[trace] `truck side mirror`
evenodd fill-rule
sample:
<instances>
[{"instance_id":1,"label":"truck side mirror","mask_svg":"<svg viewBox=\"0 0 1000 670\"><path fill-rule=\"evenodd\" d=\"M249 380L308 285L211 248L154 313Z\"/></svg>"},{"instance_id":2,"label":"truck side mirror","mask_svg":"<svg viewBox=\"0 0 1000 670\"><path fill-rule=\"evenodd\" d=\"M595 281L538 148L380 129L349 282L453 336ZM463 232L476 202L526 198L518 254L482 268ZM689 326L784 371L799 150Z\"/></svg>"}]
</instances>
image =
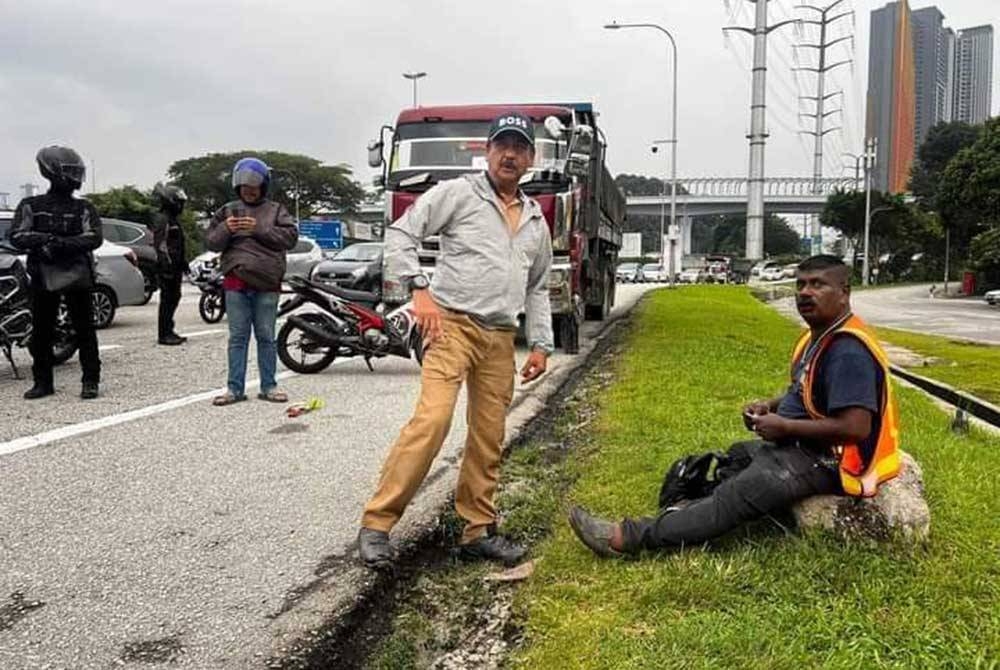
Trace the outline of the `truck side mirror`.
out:
<instances>
[{"instance_id":1,"label":"truck side mirror","mask_svg":"<svg viewBox=\"0 0 1000 670\"><path fill-rule=\"evenodd\" d=\"M562 123L558 117L552 116L547 116L544 121L544 128L551 138L555 140L560 140L565 137L567 130L566 126Z\"/></svg>"},{"instance_id":2,"label":"truck side mirror","mask_svg":"<svg viewBox=\"0 0 1000 670\"><path fill-rule=\"evenodd\" d=\"M577 153L589 156L592 153L594 140L594 129L590 126L581 124L576 126L573 130L570 145L569 153L572 155Z\"/></svg>"},{"instance_id":3,"label":"truck side mirror","mask_svg":"<svg viewBox=\"0 0 1000 670\"><path fill-rule=\"evenodd\" d=\"M373 140L367 145L368 155L368 165L372 168L378 168L382 166L384 162L383 151L383 143L379 140Z\"/></svg>"}]
</instances>

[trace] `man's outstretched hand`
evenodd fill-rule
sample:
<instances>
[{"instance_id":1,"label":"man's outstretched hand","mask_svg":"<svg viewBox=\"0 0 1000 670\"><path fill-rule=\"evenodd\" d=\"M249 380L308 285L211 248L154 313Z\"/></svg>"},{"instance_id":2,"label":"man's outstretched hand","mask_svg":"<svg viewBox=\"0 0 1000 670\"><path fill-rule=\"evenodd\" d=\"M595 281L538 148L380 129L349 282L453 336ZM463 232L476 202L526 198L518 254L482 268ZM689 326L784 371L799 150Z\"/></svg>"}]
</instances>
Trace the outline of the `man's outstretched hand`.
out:
<instances>
[{"instance_id":1,"label":"man's outstretched hand","mask_svg":"<svg viewBox=\"0 0 1000 670\"><path fill-rule=\"evenodd\" d=\"M427 289L417 289L412 291L412 312L422 338L424 347L428 347L442 336L442 315L441 310Z\"/></svg>"},{"instance_id":2,"label":"man's outstretched hand","mask_svg":"<svg viewBox=\"0 0 1000 670\"><path fill-rule=\"evenodd\" d=\"M536 379L546 371L547 363L547 355L540 351L533 350L530 353L524 365L521 370L522 383L530 382Z\"/></svg>"},{"instance_id":3,"label":"man's outstretched hand","mask_svg":"<svg viewBox=\"0 0 1000 670\"><path fill-rule=\"evenodd\" d=\"M743 407L742 414L745 427L749 430L755 430L754 417L766 415L770 413L770 404L764 400L755 400Z\"/></svg>"},{"instance_id":4,"label":"man's outstretched hand","mask_svg":"<svg viewBox=\"0 0 1000 670\"><path fill-rule=\"evenodd\" d=\"M789 435L789 427L787 419L775 413L762 414L752 417L752 430L763 439L770 442L775 442Z\"/></svg>"}]
</instances>

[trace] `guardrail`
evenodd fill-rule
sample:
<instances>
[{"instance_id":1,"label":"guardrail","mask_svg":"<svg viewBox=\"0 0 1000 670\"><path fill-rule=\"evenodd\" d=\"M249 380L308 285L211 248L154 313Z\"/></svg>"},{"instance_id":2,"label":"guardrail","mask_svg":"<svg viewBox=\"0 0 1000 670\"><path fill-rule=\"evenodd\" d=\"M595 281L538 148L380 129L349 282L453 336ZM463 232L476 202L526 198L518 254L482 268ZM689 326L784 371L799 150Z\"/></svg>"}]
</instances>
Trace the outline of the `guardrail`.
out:
<instances>
[{"instance_id":1,"label":"guardrail","mask_svg":"<svg viewBox=\"0 0 1000 670\"><path fill-rule=\"evenodd\" d=\"M987 423L996 428L1000 429L1000 408L970 394L952 387L946 384L927 378L895 365L890 365L890 370L892 374L914 385L935 397L955 407L959 410L975 417Z\"/></svg>"}]
</instances>

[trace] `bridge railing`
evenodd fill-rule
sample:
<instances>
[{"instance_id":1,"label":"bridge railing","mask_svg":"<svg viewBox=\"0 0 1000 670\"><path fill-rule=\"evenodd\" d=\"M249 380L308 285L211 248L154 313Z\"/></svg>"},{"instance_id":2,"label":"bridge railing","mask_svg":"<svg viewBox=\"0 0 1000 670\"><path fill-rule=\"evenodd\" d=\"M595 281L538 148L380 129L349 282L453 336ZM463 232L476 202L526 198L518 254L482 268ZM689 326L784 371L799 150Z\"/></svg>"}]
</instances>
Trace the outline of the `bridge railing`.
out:
<instances>
[{"instance_id":1,"label":"bridge railing","mask_svg":"<svg viewBox=\"0 0 1000 670\"><path fill-rule=\"evenodd\" d=\"M850 191L858 188L857 182L852 178L827 178L817 181L809 177L775 177L764 179L764 196L786 197L803 196L827 196L838 189ZM746 197L748 193L748 182L747 178L706 177L678 179L678 195L685 193L691 196L714 197Z\"/></svg>"}]
</instances>

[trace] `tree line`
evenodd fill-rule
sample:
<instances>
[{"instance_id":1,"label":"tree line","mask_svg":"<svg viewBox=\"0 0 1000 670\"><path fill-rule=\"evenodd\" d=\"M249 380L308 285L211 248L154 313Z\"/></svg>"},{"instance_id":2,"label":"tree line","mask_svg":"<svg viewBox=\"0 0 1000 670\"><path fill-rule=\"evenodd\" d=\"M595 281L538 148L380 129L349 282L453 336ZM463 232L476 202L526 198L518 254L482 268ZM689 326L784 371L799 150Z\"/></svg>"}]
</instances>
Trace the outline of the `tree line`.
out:
<instances>
[{"instance_id":1,"label":"tree line","mask_svg":"<svg viewBox=\"0 0 1000 670\"><path fill-rule=\"evenodd\" d=\"M978 126L957 122L940 124L932 128L918 150L911 173L909 187L912 198L873 191L871 209L873 213L870 230L871 263L880 270L879 279L941 280L944 273L946 247L950 266L956 272L966 269L978 272L980 288L1000 285L1000 120L998 116ZM822 214L823 225L838 229L853 252L856 261L862 252L865 211L865 193L840 191L831 195Z\"/></svg>"},{"instance_id":2,"label":"tree line","mask_svg":"<svg viewBox=\"0 0 1000 670\"><path fill-rule=\"evenodd\" d=\"M325 165L319 160L308 156L272 151L247 151L216 153L176 161L168 169L167 178L185 190L189 200L181 221L186 233L188 257L201 252L203 230L196 224L199 219L207 219L220 207L235 197L231 185L231 169L239 159L248 156L256 156L272 168L272 179L268 196L294 212L296 194L300 216L304 220L320 212L354 212L366 196L361 185L353 179L348 165ZM101 216L149 224L156 210L151 187L145 190L132 184L85 196L96 206Z\"/></svg>"}]
</instances>

